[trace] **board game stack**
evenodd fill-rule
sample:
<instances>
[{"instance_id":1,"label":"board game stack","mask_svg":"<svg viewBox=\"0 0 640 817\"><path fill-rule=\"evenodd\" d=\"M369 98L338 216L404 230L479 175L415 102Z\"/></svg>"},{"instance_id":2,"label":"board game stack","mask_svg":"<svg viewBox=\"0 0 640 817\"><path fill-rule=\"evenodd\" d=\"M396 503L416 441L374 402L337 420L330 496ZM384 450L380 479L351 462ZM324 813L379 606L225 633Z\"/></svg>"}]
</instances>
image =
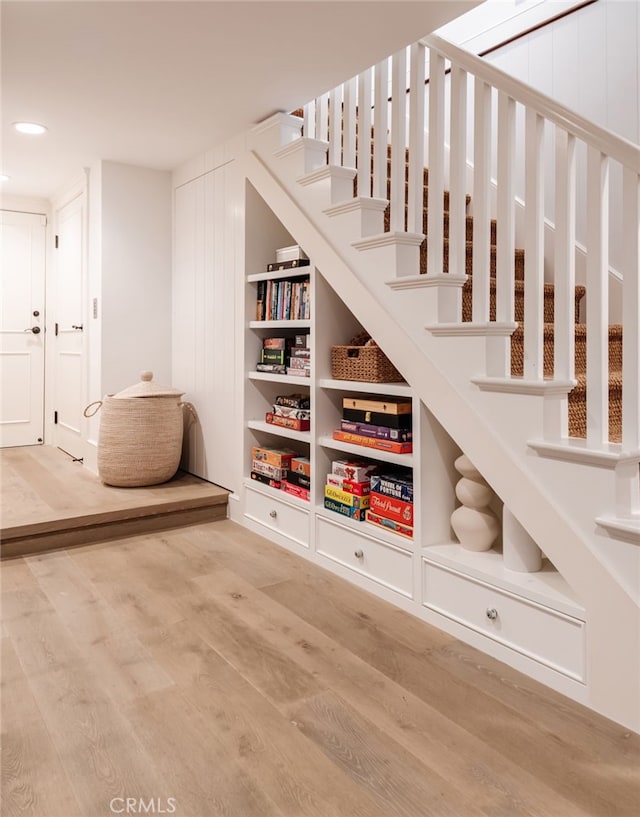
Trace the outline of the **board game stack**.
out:
<instances>
[{"instance_id":1,"label":"board game stack","mask_svg":"<svg viewBox=\"0 0 640 817\"><path fill-rule=\"evenodd\" d=\"M253 446L251 453L252 459L250 476L254 480L278 489L282 488L283 482L287 479L293 458L298 455L293 450L258 446Z\"/></svg>"},{"instance_id":2,"label":"board game stack","mask_svg":"<svg viewBox=\"0 0 640 817\"><path fill-rule=\"evenodd\" d=\"M309 457L296 456L292 458L288 474L282 485L284 492L310 502L311 480L311 466Z\"/></svg>"},{"instance_id":3,"label":"board game stack","mask_svg":"<svg viewBox=\"0 0 640 817\"><path fill-rule=\"evenodd\" d=\"M333 432L334 439L378 450L401 454L412 452L412 400L407 398L361 398L344 397L343 402L343 416L340 427Z\"/></svg>"},{"instance_id":4,"label":"board game stack","mask_svg":"<svg viewBox=\"0 0 640 817\"><path fill-rule=\"evenodd\" d=\"M377 464L359 460L340 459L333 461L331 473L328 474L324 492L324 508L358 521L364 521L366 512L369 507L370 484L371 476L378 468Z\"/></svg>"},{"instance_id":5,"label":"board game stack","mask_svg":"<svg viewBox=\"0 0 640 817\"><path fill-rule=\"evenodd\" d=\"M311 351L309 345L309 334L300 334L294 336L290 352L289 360L286 372L289 376L304 377L310 377L311 373Z\"/></svg>"},{"instance_id":6,"label":"board game stack","mask_svg":"<svg viewBox=\"0 0 640 817\"><path fill-rule=\"evenodd\" d=\"M413 483L410 477L393 473L380 473L372 475L369 496L369 507L365 515L366 521L390 531L409 538L413 538L414 514L413 491Z\"/></svg>"},{"instance_id":7,"label":"board game stack","mask_svg":"<svg viewBox=\"0 0 640 817\"><path fill-rule=\"evenodd\" d=\"M308 394L277 395L272 406L272 410L266 413L265 419L267 423L281 427L297 431L306 431L310 429L310 400Z\"/></svg>"},{"instance_id":8,"label":"board game stack","mask_svg":"<svg viewBox=\"0 0 640 817\"><path fill-rule=\"evenodd\" d=\"M260 357L256 365L256 371L266 372L274 374L286 374L290 356L290 349L294 340L286 337L268 337L263 339L263 346L260 353Z\"/></svg>"}]
</instances>

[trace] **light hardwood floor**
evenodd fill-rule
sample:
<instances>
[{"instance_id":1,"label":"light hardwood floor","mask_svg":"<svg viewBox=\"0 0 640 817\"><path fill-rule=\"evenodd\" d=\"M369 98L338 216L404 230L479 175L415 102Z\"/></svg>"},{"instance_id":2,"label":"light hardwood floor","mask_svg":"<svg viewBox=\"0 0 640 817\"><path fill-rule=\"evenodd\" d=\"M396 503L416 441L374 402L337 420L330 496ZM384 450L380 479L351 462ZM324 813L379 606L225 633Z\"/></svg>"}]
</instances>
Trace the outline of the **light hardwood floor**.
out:
<instances>
[{"instance_id":1,"label":"light hardwood floor","mask_svg":"<svg viewBox=\"0 0 640 817\"><path fill-rule=\"evenodd\" d=\"M124 812L127 797L140 813L172 813L179 817L600 817L637 817L640 812L640 738L374 597L227 520L7 561L2 564L2 751L3 817L103 817Z\"/></svg>"},{"instance_id":2,"label":"light hardwood floor","mask_svg":"<svg viewBox=\"0 0 640 817\"><path fill-rule=\"evenodd\" d=\"M106 486L92 473L59 449L47 445L0 449L0 552L3 558L130 535L144 531L166 529L174 526L226 518L229 491L179 471L171 481L156 486L129 488Z\"/></svg>"}]
</instances>

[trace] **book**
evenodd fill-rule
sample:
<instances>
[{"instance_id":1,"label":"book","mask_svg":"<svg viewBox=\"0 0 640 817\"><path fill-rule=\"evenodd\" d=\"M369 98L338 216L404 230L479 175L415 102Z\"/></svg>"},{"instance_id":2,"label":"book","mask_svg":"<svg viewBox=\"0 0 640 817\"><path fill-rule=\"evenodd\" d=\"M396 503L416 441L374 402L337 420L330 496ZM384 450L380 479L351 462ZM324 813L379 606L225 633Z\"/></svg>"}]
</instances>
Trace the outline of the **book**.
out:
<instances>
[{"instance_id":1,"label":"book","mask_svg":"<svg viewBox=\"0 0 640 817\"><path fill-rule=\"evenodd\" d=\"M306 420L310 420L311 414L310 409L295 408L290 406L285 406L274 403L273 406L273 414L282 417L288 417L293 419Z\"/></svg>"},{"instance_id":2,"label":"book","mask_svg":"<svg viewBox=\"0 0 640 817\"><path fill-rule=\"evenodd\" d=\"M260 358L260 363L269 363L283 365L287 365L289 356L287 349L280 349L262 348Z\"/></svg>"},{"instance_id":3,"label":"book","mask_svg":"<svg viewBox=\"0 0 640 817\"><path fill-rule=\"evenodd\" d=\"M310 501L310 490L292 483L288 479L282 482L282 488L286 493L297 497L306 501Z\"/></svg>"},{"instance_id":4,"label":"book","mask_svg":"<svg viewBox=\"0 0 640 817\"><path fill-rule=\"evenodd\" d=\"M372 512L376 513L384 518L393 520L409 527L413 527L414 515L414 506L412 502L408 502L373 491L369 493L370 501L369 506Z\"/></svg>"},{"instance_id":5,"label":"book","mask_svg":"<svg viewBox=\"0 0 640 817\"><path fill-rule=\"evenodd\" d=\"M374 474L371 478L371 490L383 495L407 502L413 502L413 481L394 474L384 473L382 474Z\"/></svg>"},{"instance_id":6,"label":"book","mask_svg":"<svg viewBox=\"0 0 640 817\"><path fill-rule=\"evenodd\" d=\"M290 367L286 367L286 375L294 377L310 377L310 368L301 369Z\"/></svg>"},{"instance_id":7,"label":"book","mask_svg":"<svg viewBox=\"0 0 640 817\"><path fill-rule=\"evenodd\" d=\"M370 481L366 480L361 482L356 482L331 473L327 475L327 484L331 485L341 490L360 496L367 496L370 492Z\"/></svg>"},{"instance_id":8,"label":"book","mask_svg":"<svg viewBox=\"0 0 640 817\"><path fill-rule=\"evenodd\" d=\"M304 348L308 347L309 334L298 334L294 336L294 347L299 348Z\"/></svg>"},{"instance_id":9,"label":"book","mask_svg":"<svg viewBox=\"0 0 640 817\"><path fill-rule=\"evenodd\" d=\"M413 447L411 442L399 442L369 437L339 430L333 430L332 438L336 440L377 450L400 454L407 454L412 453Z\"/></svg>"},{"instance_id":10,"label":"book","mask_svg":"<svg viewBox=\"0 0 640 817\"><path fill-rule=\"evenodd\" d=\"M286 478L288 472L288 468L275 466L256 459L252 459L251 466L251 471L273 480L280 481Z\"/></svg>"},{"instance_id":11,"label":"book","mask_svg":"<svg viewBox=\"0 0 640 817\"><path fill-rule=\"evenodd\" d=\"M358 521L364 521L367 509L357 508L339 502L328 497L324 497L324 507L329 510L333 511Z\"/></svg>"},{"instance_id":12,"label":"book","mask_svg":"<svg viewBox=\"0 0 640 817\"><path fill-rule=\"evenodd\" d=\"M270 477L252 470L250 473L251 479L270 486L276 489L281 489L282 485L282 481L273 479Z\"/></svg>"},{"instance_id":13,"label":"book","mask_svg":"<svg viewBox=\"0 0 640 817\"><path fill-rule=\"evenodd\" d=\"M408 430L412 430L412 414L391 414L351 408L343 408L343 419L352 422L357 422L374 425L378 425L392 428Z\"/></svg>"},{"instance_id":14,"label":"book","mask_svg":"<svg viewBox=\"0 0 640 817\"><path fill-rule=\"evenodd\" d=\"M290 469L288 473L287 480L290 483L306 490L310 489L311 480L310 477L302 473Z\"/></svg>"},{"instance_id":15,"label":"book","mask_svg":"<svg viewBox=\"0 0 640 817\"><path fill-rule=\"evenodd\" d=\"M275 399L275 404L281 406L287 406L300 409L310 409L310 398L309 394L301 393L294 393L287 395L277 395Z\"/></svg>"},{"instance_id":16,"label":"book","mask_svg":"<svg viewBox=\"0 0 640 817\"><path fill-rule=\"evenodd\" d=\"M361 434L365 436L401 442L407 442L412 440L412 430L397 429L384 426L353 422L345 420L341 420L341 430L352 433Z\"/></svg>"},{"instance_id":17,"label":"book","mask_svg":"<svg viewBox=\"0 0 640 817\"><path fill-rule=\"evenodd\" d=\"M413 528L390 519L381 516L368 509L365 512L365 520L370 523L391 531L407 538L413 538Z\"/></svg>"},{"instance_id":18,"label":"book","mask_svg":"<svg viewBox=\"0 0 640 817\"><path fill-rule=\"evenodd\" d=\"M377 464L360 460L355 460L340 459L332 461L332 474L343 477L354 482L362 482L367 480L373 472L377 470L379 466Z\"/></svg>"},{"instance_id":19,"label":"book","mask_svg":"<svg viewBox=\"0 0 640 817\"><path fill-rule=\"evenodd\" d=\"M302 474L310 478L311 476L311 463L309 457L296 456L292 458L290 467L291 471Z\"/></svg>"},{"instance_id":20,"label":"book","mask_svg":"<svg viewBox=\"0 0 640 817\"><path fill-rule=\"evenodd\" d=\"M252 459L255 461L260 461L279 468L289 468L293 457L296 456L296 452L290 449L285 449L257 446L253 446L251 452Z\"/></svg>"},{"instance_id":21,"label":"book","mask_svg":"<svg viewBox=\"0 0 640 817\"><path fill-rule=\"evenodd\" d=\"M394 398L376 399L345 397L343 400L343 408L357 409L386 414L411 414L412 410L412 400L405 398Z\"/></svg>"},{"instance_id":22,"label":"book","mask_svg":"<svg viewBox=\"0 0 640 817\"><path fill-rule=\"evenodd\" d=\"M284 337L269 337L263 339L263 348L267 349L284 350L290 348L292 345L292 339Z\"/></svg>"},{"instance_id":23,"label":"book","mask_svg":"<svg viewBox=\"0 0 640 817\"><path fill-rule=\"evenodd\" d=\"M289 259L291 260L269 262L267 265L267 272L283 271L311 265L309 259Z\"/></svg>"},{"instance_id":24,"label":"book","mask_svg":"<svg viewBox=\"0 0 640 817\"><path fill-rule=\"evenodd\" d=\"M325 485L324 494L325 497L336 501L353 508L366 508L370 507L369 495L359 496L355 494L344 491L329 484Z\"/></svg>"},{"instance_id":25,"label":"book","mask_svg":"<svg viewBox=\"0 0 640 817\"><path fill-rule=\"evenodd\" d=\"M256 363L256 371L277 374L283 374L283 375L287 373L287 366L283 364L265 363Z\"/></svg>"},{"instance_id":26,"label":"book","mask_svg":"<svg viewBox=\"0 0 640 817\"><path fill-rule=\"evenodd\" d=\"M298 419L277 415L272 412L267 412L265 416L265 420L268 424L296 431L306 431L310 430L310 419Z\"/></svg>"}]
</instances>

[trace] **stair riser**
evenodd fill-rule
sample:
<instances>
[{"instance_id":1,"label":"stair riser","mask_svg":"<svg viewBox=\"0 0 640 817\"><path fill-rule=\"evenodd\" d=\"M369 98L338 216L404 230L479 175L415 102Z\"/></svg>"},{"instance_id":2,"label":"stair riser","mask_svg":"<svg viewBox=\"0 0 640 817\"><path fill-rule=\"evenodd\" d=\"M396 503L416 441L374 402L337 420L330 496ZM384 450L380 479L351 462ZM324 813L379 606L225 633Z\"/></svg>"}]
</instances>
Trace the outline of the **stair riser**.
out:
<instances>
[{"instance_id":1,"label":"stair riser","mask_svg":"<svg viewBox=\"0 0 640 817\"><path fill-rule=\"evenodd\" d=\"M512 365L511 372L513 376L523 376L523 339L522 330L518 330L512 337ZM608 353L608 363L610 371L620 371L622 363L622 338L618 333L610 335ZM583 331L577 331L575 341L575 375L586 374L586 335ZM553 377L554 371L554 340L551 333L545 333L546 335L543 347L543 364L545 377ZM582 330L584 325L579 325L579 329Z\"/></svg>"},{"instance_id":2,"label":"stair riser","mask_svg":"<svg viewBox=\"0 0 640 817\"><path fill-rule=\"evenodd\" d=\"M515 279L520 280L524 280L524 251L520 250L516 250L514 259ZM473 248L471 244L467 242L466 249L465 271L456 271L464 274L471 275L473 270L472 263ZM422 243L420 250L420 273L425 274L427 270L427 240ZM490 249L490 277L496 277L496 250L494 245ZM443 249L443 272L449 272L449 244L445 242Z\"/></svg>"},{"instance_id":3,"label":"stair riser","mask_svg":"<svg viewBox=\"0 0 640 817\"><path fill-rule=\"evenodd\" d=\"M586 389L576 389L570 393L568 398L569 410L569 437L586 438L587 430ZM609 387L609 442L621 442L622 404L622 388L617 384Z\"/></svg>"},{"instance_id":4,"label":"stair riser","mask_svg":"<svg viewBox=\"0 0 640 817\"><path fill-rule=\"evenodd\" d=\"M472 322L472 279L464 285L462 292L462 322ZM546 286L544 293L544 323L554 323L554 298L552 286ZM524 288L520 286L515 289L514 296L514 320L520 323L524 321ZM490 320L496 320L496 291L495 284L492 280L490 284ZM575 297L575 314L577 323L580 304L583 295L583 291L577 291Z\"/></svg>"}]
</instances>

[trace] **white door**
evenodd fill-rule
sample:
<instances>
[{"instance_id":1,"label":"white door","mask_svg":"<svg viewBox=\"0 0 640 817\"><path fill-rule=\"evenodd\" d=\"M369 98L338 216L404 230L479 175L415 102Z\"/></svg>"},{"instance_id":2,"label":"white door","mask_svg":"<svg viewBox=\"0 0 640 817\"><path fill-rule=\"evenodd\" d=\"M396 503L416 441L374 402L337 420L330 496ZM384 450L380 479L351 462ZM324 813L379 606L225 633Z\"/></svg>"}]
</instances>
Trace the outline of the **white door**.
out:
<instances>
[{"instance_id":1,"label":"white door","mask_svg":"<svg viewBox=\"0 0 640 817\"><path fill-rule=\"evenodd\" d=\"M52 311L54 324L53 387L53 399L54 421L53 432L54 444L75 458L83 459L82 430L84 349L83 335L84 327L83 305L84 229L84 196L80 195L58 211L56 227L55 272Z\"/></svg>"},{"instance_id":2,"label":"white door","mask_svg":"<svg viewBox=\"0 0 640 817\"><path fill-rule=\"evenodd\" d=\"M44 378L45 242L46 220L45 215L2 211L0 217L0 441L2 447L42 444L44 433Z\"/></svg>"}]
</instances>

